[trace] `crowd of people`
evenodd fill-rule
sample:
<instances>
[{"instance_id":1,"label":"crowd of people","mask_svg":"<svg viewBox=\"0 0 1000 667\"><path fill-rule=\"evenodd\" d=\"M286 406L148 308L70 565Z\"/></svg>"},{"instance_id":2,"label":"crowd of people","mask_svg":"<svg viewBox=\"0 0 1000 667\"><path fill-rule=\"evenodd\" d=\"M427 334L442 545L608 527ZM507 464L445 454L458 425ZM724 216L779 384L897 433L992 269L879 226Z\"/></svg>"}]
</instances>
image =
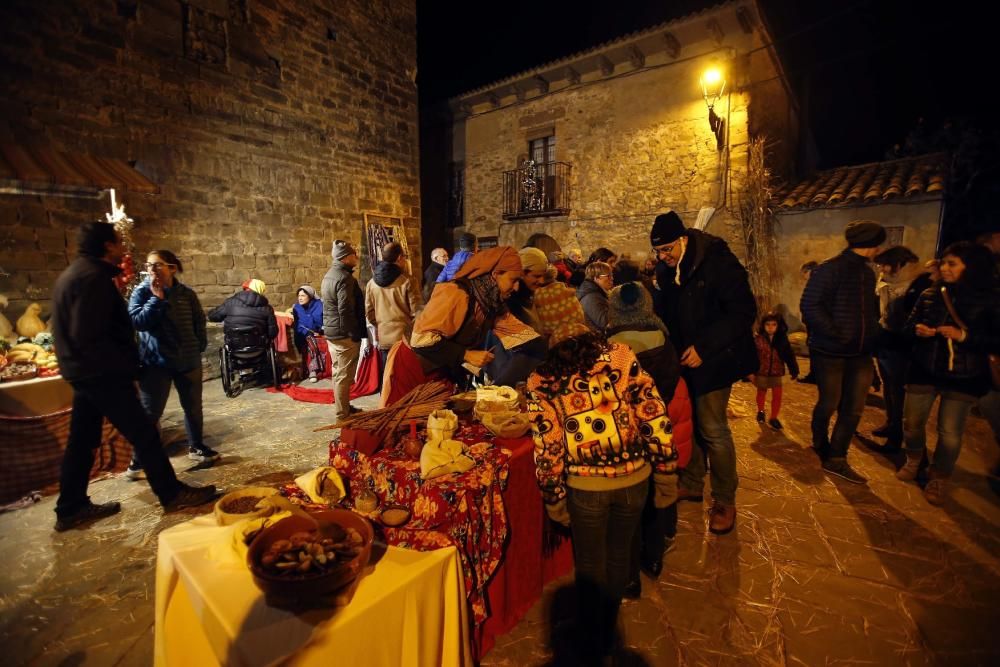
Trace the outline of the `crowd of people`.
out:
<instances>
[{"instance_id":1,"label":"crowd of people","mask_svg":"<svg viewBox=\"0 0 1000 667\"><path fill-rule=\"evenodd\" d=\"M324 372L322 344L330 349L337 420L351 415L350 392L363 339L371 339L383 362L380 402L387 406L421 383L445 379L464 389L484 380L523 388L532 422L537 479L549 518L572 531L583 635L596 656L608 653L621 598L641 595L639 571L658 577L676 532L678 501L702 501L709 476L708 531L723 536L735 528L739 478L727 408L734 383L748 380L756 386L757 421L779 432L783 377L800 375L783 314L760 313L745 269L723 239L686 225L674 211L652 220L649 257L641 265L602 247L584 261L578 249L546 253L536 247L478 249L474 235L462 235L454 256L435 248L420 288L400 244L388 243L364 288L355 275L359 257L350 243L337 239L320 290L300 285L293 310L294 338L310 382ZM836 257L802 266L807 280L800 304L808 334L809 374L818 387L811 420L812 444L825 472L854 483L867 482L848 462L848 452L876 373L883 383L887 422L874 432L906 457L896 476L903 481L925 480L924 493L929 503L942 503L960 451L965 420L975 404L1000 434L996 355L1000 353L999 234L949 246L919 272L919 257L902 245L883 249L887 232L874 221L854 221L845 228L846 248ZM122 241L110 225L95 223L80 231L80 258L61 276L54 291L54 330L65 377L74 387L74 413L57 509L59 530L118 511L118 503L92 504L85 483L104 415L132 442L136 452L127 475L147 479L167 510L207 500L215 491L179 483L161 446L156 425L172 384L181 401L192 459L209 464L220 456L203 442L200 356L206 346L205 316L195 293L181 282L182 261L166 249L148 255L146 278L125 306L111 282ZM261 281L253 280L207 315L211 321L257 326L275 336L274 314ZM925 425L938 398L937 441L933 455L927 454Z\"/></svg>"}]
</instances>

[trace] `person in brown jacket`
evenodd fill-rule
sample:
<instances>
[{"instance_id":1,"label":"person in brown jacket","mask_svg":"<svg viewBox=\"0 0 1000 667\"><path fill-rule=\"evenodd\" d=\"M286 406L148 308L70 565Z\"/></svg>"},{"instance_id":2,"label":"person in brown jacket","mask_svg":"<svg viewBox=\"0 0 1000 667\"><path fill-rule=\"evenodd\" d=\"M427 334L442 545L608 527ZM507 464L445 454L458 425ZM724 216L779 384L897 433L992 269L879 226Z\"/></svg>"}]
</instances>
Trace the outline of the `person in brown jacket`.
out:
<instances>
[{"instance_id":1,"label":"person in brown jacket","mask_svg":"<svg viewBox=\"0 0 1000 667\"><path fill-rule=\"evenodd\" d=\"M367 321L375 328L375 337L384 370L389 349L397 342L410 336L417 311L423 307L423 301L416 283L407 272L407 257L399 243L392 242L382 248L382 259L373 270L373 278L367 283L365 291L365 312Z\"/></svg>"}]
</instances>

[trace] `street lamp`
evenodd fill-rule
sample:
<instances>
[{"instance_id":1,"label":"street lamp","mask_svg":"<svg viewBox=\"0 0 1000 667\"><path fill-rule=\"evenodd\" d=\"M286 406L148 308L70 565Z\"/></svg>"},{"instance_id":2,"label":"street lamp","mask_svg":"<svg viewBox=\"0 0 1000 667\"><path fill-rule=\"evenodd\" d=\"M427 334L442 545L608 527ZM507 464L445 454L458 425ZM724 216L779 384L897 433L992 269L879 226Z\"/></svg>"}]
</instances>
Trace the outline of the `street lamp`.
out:
<instances>
[{"instance_id":1,"label":"street lamp","mask_svg":"<svg viewBox=\"0 0 1000 667\"><path fill-rule=\"evenodd\" d=\"M713 65L703 73L700 79L703 95L709 111L709 121L710 127L717 140L717 150L721 151L724 145L725 127L725 121L714 110L714 106L724 93L726 81L720 69Z\"/></svg>"}]
</instances>

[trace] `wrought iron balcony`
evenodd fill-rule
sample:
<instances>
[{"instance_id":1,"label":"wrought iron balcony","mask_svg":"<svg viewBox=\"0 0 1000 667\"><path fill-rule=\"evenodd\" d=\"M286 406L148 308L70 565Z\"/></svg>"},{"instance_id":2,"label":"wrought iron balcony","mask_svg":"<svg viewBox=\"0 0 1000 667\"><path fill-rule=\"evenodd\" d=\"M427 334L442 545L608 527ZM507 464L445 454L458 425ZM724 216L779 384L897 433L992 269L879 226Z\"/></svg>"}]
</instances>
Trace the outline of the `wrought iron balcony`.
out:
<instances>
[{"instance_id":1,"label":"wrought iron balcony","mask_svg":"<svg viewBox=\"0 0 1000 667\"><path fill-rule=\"evenodd\" d=\"M536 164L527 160L520 168L503 172L504 209L502 218L506 220L568 214L570 210L570 182L571 164L563 162L553 162Z\"/></svg>"}]
</instances>

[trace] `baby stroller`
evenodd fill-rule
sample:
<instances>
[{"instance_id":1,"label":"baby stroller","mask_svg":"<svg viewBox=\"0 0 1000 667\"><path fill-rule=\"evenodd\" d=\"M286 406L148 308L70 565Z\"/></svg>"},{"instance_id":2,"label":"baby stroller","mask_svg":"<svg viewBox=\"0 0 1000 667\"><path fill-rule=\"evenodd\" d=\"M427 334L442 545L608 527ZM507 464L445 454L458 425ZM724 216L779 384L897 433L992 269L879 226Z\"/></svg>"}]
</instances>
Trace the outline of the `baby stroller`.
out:
<instances>
[{"instance_id":1,"label":"baby stroller","mask_svg":"<svg viewBox=\"0 0 1000 667\"><path fill-rule=\"evenodd\" d=\"M261 373L269 375L275 389L280 389L280 372L275 348L273 342L261 328L252 326L235 326L224 328L224 343L220 351L220 368L225 394L229 397L237 397L248 382L258 379Z\"/></svg>"}]
</instances>

